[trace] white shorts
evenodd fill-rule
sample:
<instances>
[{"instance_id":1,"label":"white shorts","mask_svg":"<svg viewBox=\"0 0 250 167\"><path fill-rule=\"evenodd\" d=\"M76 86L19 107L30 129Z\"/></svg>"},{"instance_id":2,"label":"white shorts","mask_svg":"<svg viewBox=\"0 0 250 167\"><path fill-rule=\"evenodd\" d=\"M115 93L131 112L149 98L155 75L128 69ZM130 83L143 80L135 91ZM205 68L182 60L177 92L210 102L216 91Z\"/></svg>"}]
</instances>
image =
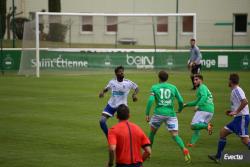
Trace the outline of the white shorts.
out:
<instances>
[{"instance_id":1,"label":"white shorts","mask_svg":"<svg viewBox=\"0 0 250 167\"><path fill-rule=\"evenodd\" d=\"M151 119L149 124L156 129L157 129L162 125L160 124L165 123L166 127L167 130L169 131L178 130L178 121L177 117L172 117L157 115L153 115Z\"/></svg>"},{"instance_id":2,"label":"white shorts","mask_svg":"<svg viewBox=\"0 0 250 167\"><path fill-rule=\"evenodd\" d=\"M211 120L213 116L213 113L201 111L197 111L194 116L192 120L191 125L193 124L202 123L209 123Z\"/></svg>"}]
</instances>

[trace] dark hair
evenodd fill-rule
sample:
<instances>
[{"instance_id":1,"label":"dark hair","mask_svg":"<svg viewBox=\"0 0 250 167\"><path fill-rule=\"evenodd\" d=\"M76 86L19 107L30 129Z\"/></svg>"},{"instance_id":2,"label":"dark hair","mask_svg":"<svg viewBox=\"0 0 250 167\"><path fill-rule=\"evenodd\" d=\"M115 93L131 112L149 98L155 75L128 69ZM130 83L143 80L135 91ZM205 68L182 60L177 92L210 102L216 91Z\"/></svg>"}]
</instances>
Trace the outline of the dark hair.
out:
<instances>
[{"instance_id":1,"label":"dark hair","mask_svg":"<svg viewBox=\"0 0 250 167\"><path fill-rule=\"evenodd\" d=\"M165 71L160 71L158 74L159 79L164 82L168 80L168 73Z\"/></svg>"},{"instance_id":2,"label":"dark hair","mask_svg":"<svg viewBox=\"0 0 250 167\"><path fill-rule=\"evenodd\" d=\"M118 106L117 111L117 118L120 120L128 120L129 116L129 108L124 104L122 104Z\"/></svg>"},{"instance_id":3,"label":"dark hair","mask_svg":"<svg viewBox=\"0 0 250 167\"><path fill-rule=\"evenodd\" d=\"M116 73L120 70L124 70L124 67L122 66L117 66L114 71Z\"/></svg>"},{"instance_id":4,"label":"dark hair","mask_svg":"<svg viewBox=\"0 0 250 167\"><path fill-rule=\"evenodd\" d=\"M195 74L194 77L195 79L196 77L203 81L203 76L200 74Z\"/></svg>"},{"instance_id":5,"label":"dark hair","mask_svg":"<svg viewBox=\"0 0 250 167\"><path fill-rule=\"evenodd\" d=\"M239 84L239 75L237 73L233 73L231 74L230 75L229 80L234 84Z\"/></svg>"},{"instance_id":6,"label":"dark hair","mask_svg":"<svg viewBox=\"0 0 250 167\"><path fill-rule=\"evenodd\" d=\"M191 38L190 41L197 41L193 38Z\"/></svg>"}]
</instances>

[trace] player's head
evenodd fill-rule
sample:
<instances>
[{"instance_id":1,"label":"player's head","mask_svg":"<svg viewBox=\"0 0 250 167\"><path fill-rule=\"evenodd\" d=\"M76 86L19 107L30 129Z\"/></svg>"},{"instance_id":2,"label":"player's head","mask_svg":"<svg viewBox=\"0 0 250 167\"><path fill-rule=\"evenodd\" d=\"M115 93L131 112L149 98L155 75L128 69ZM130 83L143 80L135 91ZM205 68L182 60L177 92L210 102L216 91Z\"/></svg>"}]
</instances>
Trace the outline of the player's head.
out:
<instances>
[{"instance_id":1,"label":"player's head","mask_svg":"<svg viewBox=\"0 0 250 167\"><path fill-rule=\"evenodd\" d=\"M166 82L168 79L168 73L165 71L161 71L158 73L159 81L162 82Z\"/></svg>"},{"instance_id":2,"label":"player's head","mask_svg":"<svg viewBox=\"0 0 250 167\"><path fill-rule=\"evenodd\" d=\"M203 80L203 76L200 74L195 74L194 77L193 81L194 79L193 83L194 81L194 86L197 87L201 86L199 85L202 84Z\"/></svg>"},{"instance_id":3,"label":"player's head","mask_svg":"<svg viewBox=\"0 0 250 167\"><path fill-rule=\"evenodd\" d=\"M191 47L195 46L196 41L193 37L191 40L190 38L190 43Z\"/></svg>"},{"instance_id":4,"label":"player's head","mask_svg":"<svg viewBox=\"0 0 250 167\"><path fill-rule=\"evenodd\" d=\"M239 84L239 75L236 73L232 73L231 75L230 73L229 80L229 87L232 87Z\"/></svg>"},{"instance_id":5,"label":"player's head","mask_svg":"<svg viewBox=\"0 0 250 167\"><path fill-rule=\"evenodd\" d=\"M129 108L124 104L122 104L118 106L117 111L117 118L122 121L123 120L128 120L129 118Z\"/></svg>"},{"instance_id":6,"label":"player's head","mask_svg":"<svg viewBox=\"0 0 250 167\"><path fill-rule=\"evenodd\" d=\"M117 80L121 82L123 80L124 76L124 67L123 66L120 66L116 67L114 71L117 78Z\"/></svg>"}]
</instances>

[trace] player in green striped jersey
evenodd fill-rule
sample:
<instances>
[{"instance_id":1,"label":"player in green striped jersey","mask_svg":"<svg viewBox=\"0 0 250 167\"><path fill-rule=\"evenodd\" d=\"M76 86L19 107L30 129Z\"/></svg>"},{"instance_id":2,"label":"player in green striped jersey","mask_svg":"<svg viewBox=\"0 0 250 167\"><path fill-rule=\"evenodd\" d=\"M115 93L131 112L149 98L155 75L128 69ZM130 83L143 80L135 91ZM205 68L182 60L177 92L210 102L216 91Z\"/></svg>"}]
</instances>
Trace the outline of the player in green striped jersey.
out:
<instances>
[{"instance_id":1,"label":"player in green striped jersey","mask_svg":"<svg viewBox=\"0 0 250 167\"><path fill-rule=\"evenodd\" d=\"M195 74L197 75L194 75L194 85L196 86L197 90L196 94L197 98L196 100L189 102L186 104L184 104L184 107L194 107L195 113L191 123L191 129L194 131L190 142L187 146L191 147L198 141L200 134L200 130L204 129L208 130L209 135L213 134L212 133L213 126L210 122L213 116L214 112L214 107L213 98L212 94L208 88L203 82L203 76L199 74Z\"/></svg>"},{"instance_id":2,"label":"player in green striped jersey","mask_svg":"<svg viewBox=\"0 0 250 167\"><path fill-rule=\"evenodd\" d=\"M151 128L149 136L152 145L153 143L155 134L160 127L163 122L166 126L166 127L171 134L174 141L176 142L183 152L185 161L185 162L190 164L191 160L188 149L185 146L180 136L179 138L178 131L178 120L176 116L176 113L174 109L174 99L176 98L178 102L179 106L179 111L181 111L183 107L183 99L178 90L175 86L169 83L167 83L168 78L168 74L164 71L160 71L158 75L159 79L159 83L152 86L151 90L151 94L148 101L146 109L146 121L148 122L150 121ZM155 102L156 106L154 110L154 114L150 120L149 116L151 107L152 107L153 102Z\"/></svg>"}]
</instances>

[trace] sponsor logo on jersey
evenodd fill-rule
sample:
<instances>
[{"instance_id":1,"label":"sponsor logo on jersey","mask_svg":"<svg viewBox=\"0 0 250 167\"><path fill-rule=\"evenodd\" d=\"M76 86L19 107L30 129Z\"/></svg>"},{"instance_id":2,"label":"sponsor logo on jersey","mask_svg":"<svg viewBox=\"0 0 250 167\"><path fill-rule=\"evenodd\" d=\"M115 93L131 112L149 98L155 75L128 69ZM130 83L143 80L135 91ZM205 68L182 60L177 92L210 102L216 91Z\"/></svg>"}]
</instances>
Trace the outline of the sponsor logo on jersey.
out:
<instances>
[{"instance_id":1,"label":"sponsor logo on jersey","mask_svg":"<svg viewBox=\"0 0 250 167\"><path fill-rule=\"evenodd\" d=\"M113 91L112 94L112 96L123 96L125 93L121 91Z\"/></svg>"}]
</instances>

